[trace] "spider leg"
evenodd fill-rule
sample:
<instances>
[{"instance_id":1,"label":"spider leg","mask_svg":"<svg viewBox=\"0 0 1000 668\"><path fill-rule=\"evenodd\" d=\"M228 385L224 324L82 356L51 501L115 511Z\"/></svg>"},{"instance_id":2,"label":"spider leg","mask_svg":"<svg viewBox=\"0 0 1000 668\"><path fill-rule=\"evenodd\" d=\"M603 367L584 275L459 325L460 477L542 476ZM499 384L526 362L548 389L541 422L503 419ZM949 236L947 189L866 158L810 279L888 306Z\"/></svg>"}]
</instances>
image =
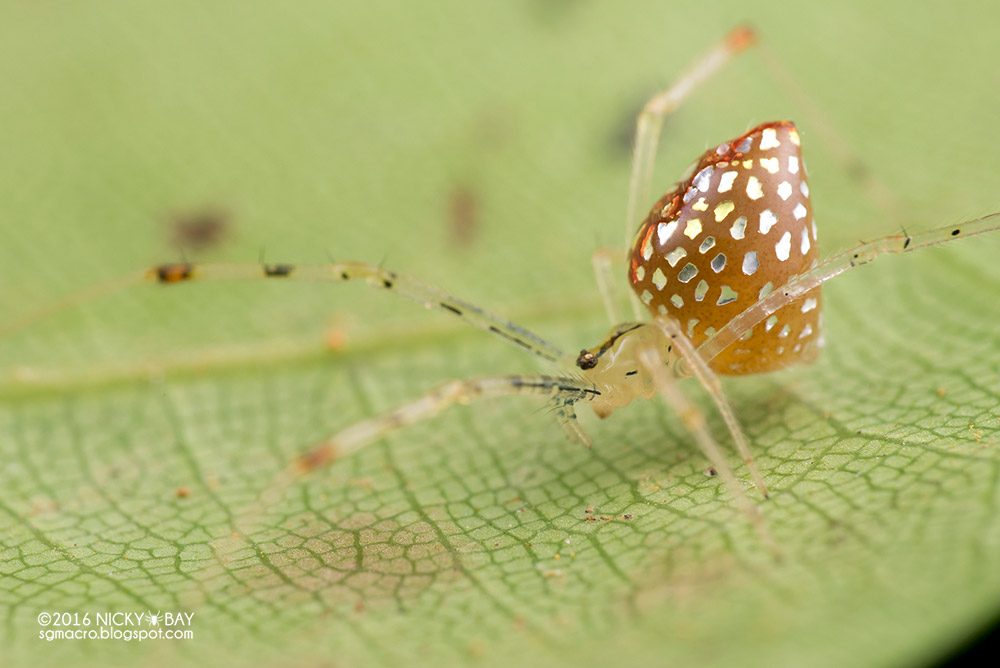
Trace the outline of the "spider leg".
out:
<instances>
[{"instance_id":1,"label":"spider leg","mask_svg":"<svg viewBox=\"0 0 1000 668\"><path fill-rule=\"evenodd\" d=\"M82 291L0 327L0 336L4 336L63 309L83 303L142 282L154 282L170 285L186 282L225 280L277 280L313 282L343 282L361 279L370 286L396 293L422 304L425 308L438 310L449 314L476 328L486 331L503 340L547 361L571 368L573 359L554 345L522 327L463 300L453 297L437 288L373 264L358 262L337 262L322 265L260 264L247 263L167 264L152 269L142 274L132 275Z\"/></svg>"},{"instance_id":2,"label":"spider leg","mask_svg":"<svg viewBox=\"0 0 1000 668\"><path fill-rule=\"evenodd\" d=\"M709 460L727 487L743 513L748 517L775 555L781 556L776 543L767 528L763 518L758 509L750 500L730 469L719 446L707 428L705 417L701 410L687 398L680 388L677 380L668 368L661 350L656 344L648 343L639 348L637 352L637 361L650 375L657 390L661 395L666 405L679 416L703 453Z\"/></svg>"},{"instance_id":3,"label":"spider leg","mask_svg":"<svg viewBox=\"0 0 1000 668\"><path fill-rule=\"evenodd\" d=\"M466 404L486 398L515 395L537 395L551 397L559 403L570 407L569 419L576 421L572 405L578 401L589 401L602 393L596 385L568 377L515 375L448 381L423 396L380 416L357 423L344 429L306 453L297 462L302 471L311 471L354 452L394 431L417 422L435 417L454 404ZM583 433L576 427L578 437Z\"/></svg>"},{"instance_id":4,"label":"spider leg","mask_svg":"<svg viewBox=\"0 0 1000 668\"><path fill-rule=\"evenodd\" d=\"M571 441L583 444L588 448L592 446L592 442L589 436L578 423L575 404L579 399L573 398L561 398L554 401L554 411L557 421Z\"/></svg>"},{"instance_id":5,"label":"spider leg","mask_svg":"<svg viewBox=\"0 0 1000 668\"><path fill-rule=\"evenodd\" d=\"M725 396L717 376L710 368L681 329L676 320L663 316L656 316L653 323L672 343L674 352L679 355L679 360L684 363L685 370L691 373L708 393L722 416L742 458L745 463L758 490L767 498L768 492L765 483L754 462L748 440L740 425L732 408Z\"/></svg>"},{"instance_id":6,"label":"spider leg","mask_svg":"<svg viewBox=\"0 0 1000 668\"><path fill-rule=\"evenodd\" d=\"M901 254L971 236L1000 230L1000 211L974 220L907 236L888 236L866 243L834 255L810 270L792 278L780 288L775 290L735 317L698 347L701 359L709 361L733 343L743 334L778 310L831 279L851 269L868 263L882 255L889 254Z\"/></svg>"},{"instance_id":7,"label":"spider leg","mask_svg":"<svg viewBox=\"0 0 1000 668\"><path fill-rule=\"evenodd\" d=\"M600 247L594 251L591 258L597 284L609 320L612 325L622 322L618 309L620 293L617 287L622 284L615 280L614 274L615 266L621 259L620 249L609 247Z\"/></svg>"},{"instance_id":8,"label":"spider leg","mask_svg":"<svg viewBox=\"0 0 1000 668\"><path fill-rule=\"evenodd\" d=\"M741 26L731 31L724 40L704 55L669 88L658 93L647 102L637 118L635 141L626 217L625 241L626 249L630 248L635 228L640 219L642 208L649 205L649 192L655 156L664 119L679 106L698 84L705 80L733 57L753 44L756 36L752 28ZM637 320L642 312L642 306L634 295L632 301Z\"/></svg>"},{"instance_id":9,"label":"spider leg","mask_svg":"<svg viewBox=\"0 0 1000 668\"><path fill-rule=\"evenodd\" d=\"M277 471L257 499L248 505L234 520L233 527L239 535L251 536L261 529L260 518L267 515L280 501L290 488L301 483L302 477L335 461L356 452L372 442L408 425L436 416L454 404L468 404L479 399L515 395L535 395L548 398L558 404L571 406L579 401L589 401L600 395L602 388L572 377L535 375L508 375L449 381L426 394L379 416L353 424L299 456L292 464Z\"/></svg>"}]
</instances>

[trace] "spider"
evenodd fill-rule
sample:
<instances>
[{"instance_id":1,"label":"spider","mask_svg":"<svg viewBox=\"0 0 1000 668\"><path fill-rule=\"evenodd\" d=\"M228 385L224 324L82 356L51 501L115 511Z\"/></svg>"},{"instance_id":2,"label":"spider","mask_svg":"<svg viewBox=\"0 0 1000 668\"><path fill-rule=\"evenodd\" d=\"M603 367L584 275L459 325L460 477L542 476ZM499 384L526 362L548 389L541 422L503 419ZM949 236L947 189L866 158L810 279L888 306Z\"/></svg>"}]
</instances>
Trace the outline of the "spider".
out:
<instances>
[{"instance_id":1,"label":"spider","mask_svg":"<svg viewBox=\"0 0 1000 668\"><path fill-rule=\"evenodd\" d=\"M0 329L2 335L51 313L141 281L172 285L195 281L226 280L364 281L372 287L401 295L481 329L557 367L552 375L503 375L451 381L383 415L349 426L300 456L296 469L308 472L354 452L393 431L437 415L451 405L507 395L540 395L553 403L557 419L570 437L589 446L591 441L576 421L576 406L587 403L601 419L638 398L660 396L679 417L745 513L760 517L707 427L704 413L682 393L677 381L693 376L710 395L758 491L767 498L766 483L755 465L747 439L719 384L719 375L749 375L812 362L822 347L821 284L883 254L899 254L1000 228L1000 212L959 225L911 235L888 236L821 260L798 131L791 121L767 122L705 152L670 190L657 201L633 235L630 231L648 198L654 158L663 121L697 85L756 40L751 28L739 27L707 53L671 87L649 99L638 118L626 219L628 247L625 257L635 319L614 325L599 344L571 355L517 324L419 281L373 264L338 261L322 265L260 264L167 264L79 293ZM600 293L613 324L618 322L613 294L614 255L599 248L592 257Z\"/></svg>"}]
</instances>

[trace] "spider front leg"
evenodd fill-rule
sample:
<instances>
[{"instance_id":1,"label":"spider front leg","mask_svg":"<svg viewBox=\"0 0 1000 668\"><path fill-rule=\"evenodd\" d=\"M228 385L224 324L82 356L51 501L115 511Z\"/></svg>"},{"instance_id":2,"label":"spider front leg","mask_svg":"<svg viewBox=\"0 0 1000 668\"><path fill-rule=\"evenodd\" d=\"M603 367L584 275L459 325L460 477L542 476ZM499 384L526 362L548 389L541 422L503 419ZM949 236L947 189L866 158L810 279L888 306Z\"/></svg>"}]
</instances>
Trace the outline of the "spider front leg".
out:
<instances>
[{"instance_id":1,"label":"spider front leg","mask_svg":"<svg viewBox=\"0 0 1000 668\"><path fill-rule=\"evenodd\" d=\"M733 494L744 506L751 505L722 457L719 447L708 430L700 410L684 397L677 385L678 379L693 374L707 391L722 414L758 489L766 498L767 490L750 454L749 445L715 375L700 357L676 321L666 316L655 316L653 323L623 323L614 327L600 344L588 350L583 350L576 361L584 378L601 387L603 394L591 397L591 404L598 417L605 418L637 398L652 398L658 391L683 420L706 455L733 490ZM684 368L679 370L677 362L683 362Z\"/></svg>"},{"instance_id":2,"label":"spider front leg","mask_svg":"<svg viewBox=\"0 0 1000 668\"><path fill-rule=\"evenodd\" d=\"M465 405L481 399L517 395L535 395L549 398L560 406L568 409L567 420L575 425L574 405L581 401L590 402L602 396L606 388L573 377L534 375L511 375L448 381L426 394L381 415L349 426L297 457L291 465L276 472L267 488L262 491L259 497L234 519L234 526L238 534L251 535L259 530L259 518L267 514L293 486L300 484L303 476L351 454L395 431L417 422L435 417L451 406L458 404ZM564 424L568 431L574 428Z\"/></svg>"},{"instance_id":3,"label":"spider front leg","mask_svg":"<svg viewBox=\"0 0 1000 668\"><path fill-rule=\"evenodd\" d=\"M329 282L336 283L359 281L377 289L396 293L420 304L430 310L438 310L501 339L548 362L570 368L573 359L557 347L530 331L506 319L413 278L370 263L347 261L320 265L264 263L258 264L244 263L164 264L142 273L123 277L85 290L61 299L55 303L0 326L0 337L4 337L42 319L68 308L80 305L143 282L154 282L166 286L205 281L244 281L275 280L285 282Z\"/></svg>"},{"instance_id":4,"label":"spider front leg","mask_svg":"<svg viewBox=\"0 0 1000 668\"><path fill-rule=\"evenodd\" d=\"M303 455L299 460L299 467L305 471L311 471L352 453L398 429L436 416L452 405L469 403L486 398L517 395L538 395L552 397L560 408L570 410L562 416L575 424L574 403L581 401L592 401L603 393L597 385L567 377L547 376L512 375L449 381L421 397L380 416L357 423L344 429ZM576 435L586 441L586 436L576 427Z\"/></svg>"},{"instance_id":5,"label":"spider front leg","mask_svg":"<svg viewBox=\"0 0 1000 668\"><path fill-rule=\"evenodd\" d=\"M553 411L557 421L568 438L573 442L581 444L587 447L592 447L592 442L589 436L583 428L579 425L575 408L576 399L572 399L560 398L555 400Z\"/></svg>"}]
</instances>

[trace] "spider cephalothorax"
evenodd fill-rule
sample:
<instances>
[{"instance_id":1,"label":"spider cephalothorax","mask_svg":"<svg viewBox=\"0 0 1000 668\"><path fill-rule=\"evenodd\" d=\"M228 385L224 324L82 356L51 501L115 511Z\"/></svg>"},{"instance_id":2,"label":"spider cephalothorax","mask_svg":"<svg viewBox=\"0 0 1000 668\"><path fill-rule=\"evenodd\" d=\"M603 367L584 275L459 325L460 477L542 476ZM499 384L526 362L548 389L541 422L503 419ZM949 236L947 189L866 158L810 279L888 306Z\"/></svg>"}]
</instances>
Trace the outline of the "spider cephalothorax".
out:
<instances>
[{"instance_id":1,"label":"spider cephalothorax","mask_svg":"<svg viewBox=\"0 0 1000 668\"><path fill-rule=\"evenodd\" d=\"M603 341L592 349L583 349L575 362L583 378L601 388L601 395L590 402L593 409L599 417L606 418L615 410L640 397L648 398L655 394L655 387L649 376L637 361L638 346L650 345L667 354L664 361L674 359L670 355L672 347L649 323L624 323L612 328Z\"/></svg>"}]
</instances>

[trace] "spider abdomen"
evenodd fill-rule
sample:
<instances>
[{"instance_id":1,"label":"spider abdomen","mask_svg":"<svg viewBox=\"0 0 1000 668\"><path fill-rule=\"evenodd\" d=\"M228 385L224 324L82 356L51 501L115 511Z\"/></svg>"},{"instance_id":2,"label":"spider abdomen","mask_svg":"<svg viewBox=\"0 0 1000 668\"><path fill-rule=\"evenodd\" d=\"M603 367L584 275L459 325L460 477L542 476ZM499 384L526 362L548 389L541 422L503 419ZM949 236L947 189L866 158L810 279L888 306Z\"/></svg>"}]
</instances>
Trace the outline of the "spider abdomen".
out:
<instances>
[{"instance_id":1,"label":"spider abdomen","mask_svg":"<svg viewBox=\"0 0 1000 668\"><path fill-rule=\"evenodd\" d=\"M739 137L705 153L686 177L656 203L636 235L629 266L629 283L652 314L667 314L677 319L696 347L771 290L778 289L793 276L812 268L818 261L817 238L798 132L792 122L781 121L762 124ZM822 343L820 327L821 295L819 287L774 313L714 358L709 365L720 374L741 375L765 372L814 360Z\"/></svg>"}]
</instances>

